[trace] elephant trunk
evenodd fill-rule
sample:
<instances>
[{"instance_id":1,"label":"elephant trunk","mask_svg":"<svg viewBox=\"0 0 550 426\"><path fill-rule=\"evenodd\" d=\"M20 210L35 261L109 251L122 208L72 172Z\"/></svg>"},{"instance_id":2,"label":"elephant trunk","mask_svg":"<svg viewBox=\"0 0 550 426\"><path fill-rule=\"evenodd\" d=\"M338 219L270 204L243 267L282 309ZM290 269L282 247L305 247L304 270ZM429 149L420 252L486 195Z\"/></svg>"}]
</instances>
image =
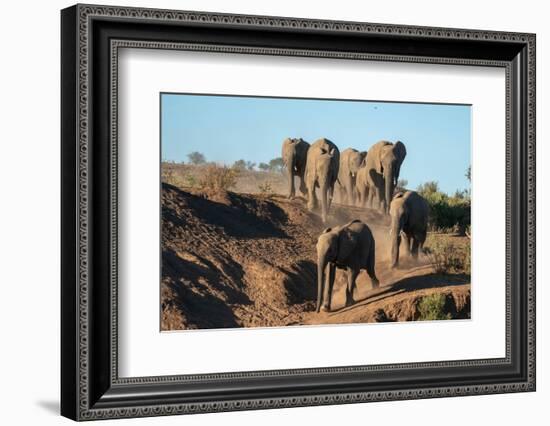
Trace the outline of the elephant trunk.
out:
<instances>
[{"instance_id":1,"label":"elephant trunk","mask_svg":"<svg viewBox=\"0 0 550 426\"><path fill-rule=\"evenodd\" d=\"M399 251L401 240L401 228L402 230L401 221L397 218L393 216L392 221L390 235L391 233L391 240L392 244L391 249L391 267L394 268L398 265L399 257Z\"/></svg>"},{"instance_id":2,"label":"elephant trunk","mask_svg":"<svg viewBox=\"0 0 550 426\"><path fill-rule=\"evenodd\" d=\"M384 209L386 214L390 213L389 212L389 206L393 197L393 193L395 188L395 184L394 167L389 165L384 171L385 189L385 198Z\"/></svg>"},{"instance_id":3,"label":"elephant trunk","mask_svg":"<svg viewBox=\"0 0 550 426\"><path fill-rule=\"evenodd\" d=\"M321 253L318 257L317 268L318 276L317 301L316 308L316 312L320 312L321 307L324 288L325 276L325 272L327 264L327 260L326 253Z\"/></svg>"}]
</instances>

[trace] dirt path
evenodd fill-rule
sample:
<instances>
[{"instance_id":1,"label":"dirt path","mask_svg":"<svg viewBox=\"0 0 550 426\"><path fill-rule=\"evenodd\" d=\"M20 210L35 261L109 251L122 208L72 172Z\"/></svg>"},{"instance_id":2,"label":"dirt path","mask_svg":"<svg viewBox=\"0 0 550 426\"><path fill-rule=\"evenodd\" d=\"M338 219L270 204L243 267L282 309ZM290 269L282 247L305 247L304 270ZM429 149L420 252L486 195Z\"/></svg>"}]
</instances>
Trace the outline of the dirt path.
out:
<instances>
[{"instance_id":1,"label":"dirt path","mask_svg":"<svg viewBox=\"0 0 550 426\"><path fill-rule=\"evenodd\" d=\"M362 271L357 280L356 304L344 308L344 273L337 271L332 313L313 313L316 294L316 258L315 245L319 234L324 228L318 216L307 211L304 200L299 198L290 201L283 197L227 193L208 196L163 184L162 265L161 304L163 330L198 328L248 327L406 320L416 319L418 301L427 294L441 293L448 299L448 310L456 317L464 317L469 311L470 290L469 276L437 276L425 257L414 263L401 262L400 269L389 270L387 239L388 220L375 211L334 204L328 225L342 224L354 219L361 219L370 226L376 239L376 271L382 286L373 291L367 273Z\"/></svg>"}]
</instances>

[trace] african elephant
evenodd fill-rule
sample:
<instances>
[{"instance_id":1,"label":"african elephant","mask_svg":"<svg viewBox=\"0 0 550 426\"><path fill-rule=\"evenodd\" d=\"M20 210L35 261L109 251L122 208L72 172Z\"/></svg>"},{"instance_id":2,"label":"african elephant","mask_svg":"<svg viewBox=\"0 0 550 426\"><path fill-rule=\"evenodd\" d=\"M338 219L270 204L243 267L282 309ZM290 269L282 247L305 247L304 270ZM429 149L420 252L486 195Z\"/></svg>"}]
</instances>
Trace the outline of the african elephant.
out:
<instances>
[{"instance_id":1,"label":"african elephant","mask_svg":"<svg viewBox=\"0 0 550 426\"><path fill-rule=\"evenodd\" d=\"M346 306L354 303L353 294L356 284L356 279L361 269L365 269L370 277L374 289L380 285L375 273L375 240L369 227L358 219L344 225L325 229L319 237L316 248L318 257L317 263L318 277L318 286L316 312L320 312L321 306L324 311L330 311L331 307L332 293L335 277L335 268L345 269L347 273Z\"/></svg>"},{"instance_id":2,"label":"african elephant","mask_svg":"<svg viewBox=\"0 0 550 426\"><path fill-rule=\"evenodd\" d=\"M399 249L401 241L401 235L403 234L405 238L405 247L407 254L411 254L416 259L418 255L418 249L423 247L426 237L429 212L429 206L426 200L416 192L411 191L397 193L391 202L390 207L391 225L390 232L392 245L391 246L391 267L397 267L399 259Z\"/></svg>"},{"instance_id":3,"label":"african elephant","mask_svg":"<svg viewBox=\"0 0 550 426\"><path fill-rule=\"evenodd\" d=\"M340 156L339 150L334 143L325 138L321 138L312 144L307 153L305 179L308 195L308 208L311 212L317 208L316 187L320 188L321 202L321 211L323 223L326 223L329 209L333 196L334 185L338 176Z\"/></svg>"},{"instance_id":4,"label":"african elephant","mask_svg":"<svg viewBox=\"0 0 550 426\"><path fill-rule=\"evenodd\" d=\"M340 158L340 163L338 177L342 203L347 203L353 205L355 204L356 178L357 172L363 164L367 155L367 151L360 152L352 148L348 148L341 153Z\"/></svg>"},{"instance_id":5,"label":"african elephant","mask_svg":"<svg viewBox=\"0 0 550 426\"><path fill-rule=\"evenodd\" d=\"M377 208L385 213L389 213L389 207L399 176L401 166L406 156L406 150L405 146L402 142L398 141L394 144L387 141L380 141L372 146L368 153L365 164L366 172L365 170L368 189L368 203L371 208ZM374 207L374 199L376 199L378 205Z\"/></svg>"},{"instance_id":6,"label":"african elephant","mask_svg":"<svg viewBox=\"0 0 550 426\"><path fill-rule=\"evenodd\" d=\"M304 177L308 150L310 146L307 142L300 138L288 138L284 140L282 147L282 158L288 175L289 183L289 198L292 199L295 195L295 191L294 176L298 176L300 180L300 190L304 197L307 193L307 190L305 186Z\"/></svg>"},{"instance_id":7,"label":"african elephant","mask_svg":"<svg viewBox=\"0 0 550 426\"><path fill-rule=\"evenodd\" d=\"M356 179L355 184L358 197L358 206L365 206L369 195L369 185L367 175L368 177L368 170L366 167L366 161L358 171L356 175Z\"/></svg>"}]
</instances>

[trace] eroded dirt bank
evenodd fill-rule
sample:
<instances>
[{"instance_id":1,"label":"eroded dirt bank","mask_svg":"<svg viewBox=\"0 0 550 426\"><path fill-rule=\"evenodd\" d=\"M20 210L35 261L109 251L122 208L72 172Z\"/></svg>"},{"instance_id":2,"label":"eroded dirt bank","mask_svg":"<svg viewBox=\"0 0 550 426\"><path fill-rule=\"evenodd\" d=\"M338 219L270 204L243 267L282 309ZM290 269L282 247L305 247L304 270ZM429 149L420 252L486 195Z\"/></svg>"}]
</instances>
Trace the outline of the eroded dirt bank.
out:
<instances>
[{"instance_id":1,"label":"eroded dirt bank","mask_svg":"<svg viewBox=\"0 0 550 426\"><path fill-rule=\"evenodd\" d=\"M418 262L404 261L398 270L388 268L387 219L372 210L334 205L330 217L331 225L342 224L354 219L361 219L371 227L376 239L377 271L381 286L373 290L368 276L363 270L357 280L356 304L344 308L344 273L337 271L332 313L313 313L316 291L315 245L319 234L324 228L318 216L307 211L304 200L300 198L290 201L283 197L227 193L208 195L197 192L185 191L164 183L162 193L162 275L161 292L162 330L202 328L249 327L386 321L406 321L419 319L418 304L423 297L441 293L445 299L445 310L452 318L468 318L470 310L470 287L468 275L436 275L427 258L421 257Z\"/></svg>"}]
</instances>

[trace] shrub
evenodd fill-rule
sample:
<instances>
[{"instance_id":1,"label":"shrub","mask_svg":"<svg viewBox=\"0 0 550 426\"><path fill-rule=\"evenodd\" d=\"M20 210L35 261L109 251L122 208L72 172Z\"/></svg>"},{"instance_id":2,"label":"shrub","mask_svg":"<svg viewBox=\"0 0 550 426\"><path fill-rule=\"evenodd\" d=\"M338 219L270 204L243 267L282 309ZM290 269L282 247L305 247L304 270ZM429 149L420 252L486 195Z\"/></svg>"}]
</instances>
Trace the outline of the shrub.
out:
<instances>
[{"instance_id":1,"label":"shrub","mask_svg":"<svg viewBox=\"0 0 550 426\"><path fill-rule=\"evenodd\" d=\"M452 229L462 235L464 235L467 227L471 224L470 211L471 203L468 191L458 191L452 197L440 191L437 182L425 182L417 188L417 192L426 199L430 207L430 213L428 225L429 230L433 231L437 230L440 231L445 228Z\"/></svg>"},{"instance_id":2,"label":"shrub","mask_svg":"<svg viewBox=\"0 0 550 426\"><path fill-rule=\"evenodd\" d=\"M268 181L266 182L258 185L258 188L261 194L265 195L269 195L273 194L273 188L270 182Z\"/></svg>"},{"instance_id":3,"label":"shrub","mask_svg":"<svg viewBox=\"0 0 550 426\"><path fill-rule=\"evenodd\" d=\"M180 188L191 187L197 187L198 183L197 178L192 174L183 172L177 169L167 167L163 165L162 168L162 181L164 182Z\"/></svg>"},{"instance_id":4,"label":"shrub","mask_svg":"<svg viewBox=\"0 0 550 426\"><path fill-rule=\"evenodd\" d=\"M464 273L469 275L471 272L470 263L471 259L470 252L470 245L469 241L463 246L459 246L455 244L447 237L441 238L442 237L434 238L433 237L429 239L428 244L424 249L424 251L428 257L436 273Z\"/></svg>"},{"instance_id":5,"label":"shrub","mask_svg":"<svg viewBox=\"0 0 550 426\"><path fill-rule=\"evenodd\" d=\"M219 192L217 191L226 191L234 187L237 182L238 170L224 166L214 164L210 164L205 167L203 175L199 181L199 187L203 190Z\"/></svg>"},{"instance_id":6,"label":"shrub","mask_svg":"<svg viewBox=\"0 0 550 426\"><path fill-rule=\"evenodd\" d=\"M175 171L174 169L170 168L164 169L163 167L162 174L162 181L174 186L179 187L184 185L184 182L180 174Z\"/></svg>"},{"instance_id":7,"label":"shrub","mask_svg":"<svg viewBox=\"0 0 550 426\"><path fill-rule=\"evenodd\" d=\"M445 295L441 294L434 294L422 297L418 304L419 320L447 320L452 318L451 313L445 313L445 305L446 299Z\"/></svg>"}]
</instances>

